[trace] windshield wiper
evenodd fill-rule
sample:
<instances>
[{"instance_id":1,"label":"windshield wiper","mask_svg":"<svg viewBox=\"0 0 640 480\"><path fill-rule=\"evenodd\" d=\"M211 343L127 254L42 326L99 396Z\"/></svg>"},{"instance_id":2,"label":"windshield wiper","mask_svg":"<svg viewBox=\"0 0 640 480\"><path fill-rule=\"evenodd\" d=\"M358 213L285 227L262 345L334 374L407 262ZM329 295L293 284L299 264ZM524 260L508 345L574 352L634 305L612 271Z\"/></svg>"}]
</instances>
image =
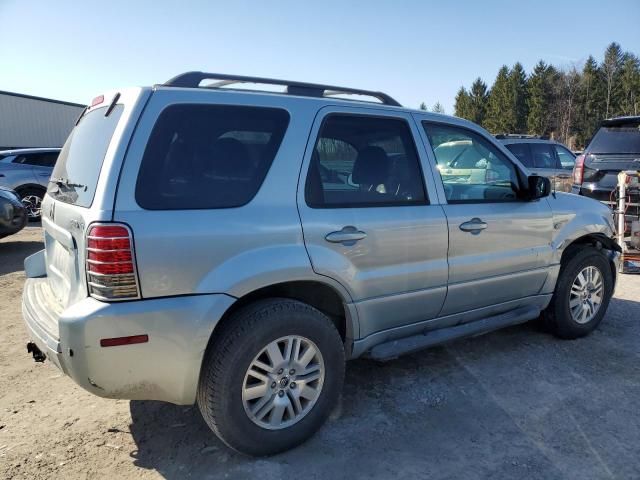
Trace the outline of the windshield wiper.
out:
<instances>
[{"instance_id":1,"label":"windshield wiper","mask_svg":"<svg viewBox=\"0 0 640 480\"><path fill-rule=\"evenodd\" d=\"M74 183L70 183L67 179L61 178L52 177L51 179L50 177L49 183L55 183L58 187L73 188L87 188L86 185Z\"/></svg>"}]
</instances>

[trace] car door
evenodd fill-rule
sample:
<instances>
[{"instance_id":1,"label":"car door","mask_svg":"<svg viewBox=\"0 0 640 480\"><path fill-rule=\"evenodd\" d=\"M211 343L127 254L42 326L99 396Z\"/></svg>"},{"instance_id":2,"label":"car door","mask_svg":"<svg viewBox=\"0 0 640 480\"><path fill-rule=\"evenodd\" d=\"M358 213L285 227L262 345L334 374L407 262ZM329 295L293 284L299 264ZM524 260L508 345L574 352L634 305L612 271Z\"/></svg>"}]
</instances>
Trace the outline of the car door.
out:
<instances>
[{"instance_id":1,"label":"car door","mask_svg":"<svg viewBox=\"0 0 640 480\"><path fill-rule=\"evenodd\" d=\"M558 164L558 168L556 171L556 185L558 191L571 192L573 179L572 174L575 163L576 156L570 151L561 145L555 144L554 143L553 148L555 152Z\"/></svg>"},{"instance_id":2,"label":"car door","mask_svg":"<svg viewBox=\"0 0 640 480\"><path fill-rule=\"evenodd\" d=\"M442 207L438 205L432 172L423 177L425 151L423 143L415 141L417 129L410 115L403 112L391 112L387 109L327 106L320 110L314 124L306 151L298 193L298 206L303 228L304 240L314 271L337 280L348 290L357 309L360 321L360 339L376 332L434 318L439 314L445 298L448 271L447 260L447 224Z\"/></svg>"},{"instance_id":3,"label":"car door","mask_svg":"<svg viewBox=\"0 0 640 480\"><path fill-rule=\"evenodd\" d=\"M422 120L425 142L431 146L434 160L441 169L436 147L447 142L468 142L468 157L475 155L478 168L486 168L485 179L472 182L445 180L443 184L446 203L443 207L448 220L449 232L449 277L448 292L441 315L450 315L502 304L507 311L513 302L539 293L546 279L551 260L552 218L547 200L527 201L521 199L520 186L523 175L506 154L485 135L466 126Z\"/></svg>"}]
</instances>

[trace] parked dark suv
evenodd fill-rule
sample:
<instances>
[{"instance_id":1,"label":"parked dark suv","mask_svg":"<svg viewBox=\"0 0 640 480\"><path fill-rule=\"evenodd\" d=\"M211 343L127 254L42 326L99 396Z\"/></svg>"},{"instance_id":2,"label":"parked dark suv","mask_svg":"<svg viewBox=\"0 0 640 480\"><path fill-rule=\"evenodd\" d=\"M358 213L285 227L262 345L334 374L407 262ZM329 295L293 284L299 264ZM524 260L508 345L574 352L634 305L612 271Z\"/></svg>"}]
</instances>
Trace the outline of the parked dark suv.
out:
<instances>
[{"instance_id":1,"label":"parked dark suv","mask_svg":"<svg viewBox=\"0 0 640 480\"><path fill-rule=\"evenodd\" d=\"M640 116L622 117L604 120L599 129L583 153L576 159L576 163L573 173L573 185L572 192L607 202L613 200L613 193L617 185L617 176L620 171L627 170L640 170Z\"/></svg>"}]
</instances>

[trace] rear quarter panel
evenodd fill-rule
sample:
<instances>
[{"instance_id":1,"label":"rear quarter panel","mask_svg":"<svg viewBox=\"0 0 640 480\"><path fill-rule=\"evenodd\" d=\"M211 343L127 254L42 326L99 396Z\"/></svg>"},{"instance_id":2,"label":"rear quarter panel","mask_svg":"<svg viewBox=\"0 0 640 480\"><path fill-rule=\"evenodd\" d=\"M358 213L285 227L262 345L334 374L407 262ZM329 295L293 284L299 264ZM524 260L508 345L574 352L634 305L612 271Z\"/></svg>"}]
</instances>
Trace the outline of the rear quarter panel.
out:
<instances>
[{"instance_id":1,"label":"rear quarter panel","mask_svg":"<svg viewBox=\"0 0 640 480\"><path fill-rule=\"evenodd\" d=\"M126 157L118 189L114 220L127 223L133 231L142 294L143 298L224 292L237 298L260 287L284 281L315 279L303 242L302 229L296 205L296 192L302 160L310 128L318 107L314 100L304 101L278 96L258 95L247 93L172 88L155 90L141 119ZM187 210L145 210L138 205L135 198L136 182L144 150L156 120L164 108L177 103L250 105L286 109L290 116L289 126L265 180L255 196L247 205L235 208Z\"/></svg>"}]
</instances>

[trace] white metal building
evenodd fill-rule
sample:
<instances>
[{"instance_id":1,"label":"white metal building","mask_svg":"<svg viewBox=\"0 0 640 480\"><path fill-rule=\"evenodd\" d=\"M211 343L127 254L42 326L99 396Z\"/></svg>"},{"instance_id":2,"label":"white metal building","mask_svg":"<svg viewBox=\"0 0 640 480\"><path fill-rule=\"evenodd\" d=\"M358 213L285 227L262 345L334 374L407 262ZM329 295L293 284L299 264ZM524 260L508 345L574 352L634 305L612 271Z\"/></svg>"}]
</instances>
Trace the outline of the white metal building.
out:
<instances>
[{"instance_id":1,"label":"white metal building","mask_svg":"<svg viewBox=\"0 0 640 480\"><path fill-rule=\"evenodd\" d=\"M83 109L84 105L38 97L3 91L0 91L0 150L15 148L46 147L61 147L66 139Z\"/></svg>"}]
</instances>

